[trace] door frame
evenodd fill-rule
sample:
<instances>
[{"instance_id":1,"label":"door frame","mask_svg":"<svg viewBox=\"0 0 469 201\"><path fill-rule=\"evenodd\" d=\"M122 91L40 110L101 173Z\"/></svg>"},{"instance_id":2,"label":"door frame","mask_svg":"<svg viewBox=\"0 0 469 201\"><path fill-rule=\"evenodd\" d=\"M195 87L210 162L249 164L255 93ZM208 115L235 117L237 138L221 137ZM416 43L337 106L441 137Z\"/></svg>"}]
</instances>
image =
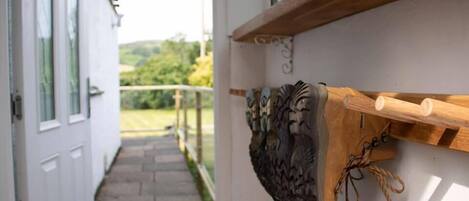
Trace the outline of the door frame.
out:
<instances>
[{"instance_id":1,"label":"door frame","mask_svg":"<svg viewBox=\"0 0 469 201\"><path fill-rule=\"evenodd\" d=\"M11 201L15 200L14 166L12 138L11 103L10 94L11 94L10 87L10 70L9 25L8 18L9 20L9 11L8 0L0 0L0 126L1 130L0 137L0 165L0 190L0 200Z\"/></svg>"}]
</instances>

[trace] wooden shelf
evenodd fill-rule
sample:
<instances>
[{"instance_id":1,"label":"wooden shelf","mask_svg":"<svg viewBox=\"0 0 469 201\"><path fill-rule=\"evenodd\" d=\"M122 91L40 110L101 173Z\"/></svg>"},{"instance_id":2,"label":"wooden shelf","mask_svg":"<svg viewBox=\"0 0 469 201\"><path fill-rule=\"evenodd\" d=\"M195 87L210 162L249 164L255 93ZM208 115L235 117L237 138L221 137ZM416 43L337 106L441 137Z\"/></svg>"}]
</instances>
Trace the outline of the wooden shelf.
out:
<instances>
[{"instance_id":1,"label":"wooden shelf","mask_svg":"<svg viewBox=\"0 0 469 201\"><path fill-rule=\"evenodd\" d=\"M258 35L271 35L292 36L320 26L354 14L380 6L397 0L283 0L274 6L268 9L245 24L235 30L233 34L233 40L240 42L254 42L254 38Z\"/></svg>"}]
</instances>

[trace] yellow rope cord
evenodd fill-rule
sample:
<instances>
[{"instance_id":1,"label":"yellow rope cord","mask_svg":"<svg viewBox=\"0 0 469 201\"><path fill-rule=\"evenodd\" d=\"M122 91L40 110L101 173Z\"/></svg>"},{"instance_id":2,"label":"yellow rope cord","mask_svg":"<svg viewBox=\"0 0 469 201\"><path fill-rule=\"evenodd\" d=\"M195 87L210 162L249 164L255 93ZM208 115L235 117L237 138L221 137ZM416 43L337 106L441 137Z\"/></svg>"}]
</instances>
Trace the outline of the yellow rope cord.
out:
<instances>
[{"instance_id":1,"label":"yellow rope cord","mask_svg":"<svg viewBox=\"0 0 469 201\"><path fill-rule=\"evenodd\" d=\"M335 194L341 192L342 187L345 183L345 197L346 201L349 201L349 196L348 192L349 184L351 184L354 190L356 199L358 201L359 199L359 193L354 181L362 180L364 177L361 169L366 169L369 173L375 177L387 201L391 201L391 193L395 193L400 194L405 190L405 185L401 178L388 171L384 169L371 164L370 157L373 149L372 147L368 149L364 149L361 156L351 156L346 166L343 171L341 176L335 189ZM352 175L352 170L358 170L360 175L357 177ZM392 183L399 183L400 187L395 187ZM389 124L384 128L384 130L388 128Z\"/></svg>"}]
</instances>

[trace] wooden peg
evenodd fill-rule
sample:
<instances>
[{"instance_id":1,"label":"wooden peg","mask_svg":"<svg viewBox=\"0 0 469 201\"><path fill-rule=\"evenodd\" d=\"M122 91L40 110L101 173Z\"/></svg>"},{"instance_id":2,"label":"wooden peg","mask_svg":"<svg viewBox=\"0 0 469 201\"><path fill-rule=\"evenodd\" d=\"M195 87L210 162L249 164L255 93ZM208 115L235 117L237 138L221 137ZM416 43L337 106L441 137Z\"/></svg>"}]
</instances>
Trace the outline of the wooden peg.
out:
<instances>
[{"instance_id":1,"label":"wooden peg","mask_svg":"<svg viewBox=\"0 0 469 201\"><path fill-rule=\"evenodd\" d=\"M375 107L375 101L372 99L367 97L363 97L347 95L344 99L344 104L346 108L352 110L361 112L366 113L372 114L377 113L374 107Z\"/></svg>"},{"instance_id":2,"label":"wooden peg","mask_svg":"<svg viewBox=\"0 0 469 201\"><path fill-rule=\"evenodd\" d=\"M461 127L469 127L469 108L464 107L437 100L429 98L422 100L421 106L423 110L423 114L424 118L433 123L437 125L443 126L447 128L454 129L458 129Z\"/></svg>"},{"instance_id":3,"label":"wooden peg","mask_svg":"<svg viewBox=\"0 0 469 201\"><path fill-rule=\"evenodd\" d=\"M386 115L385 113L377 111L375 108L375 100L366 96L366 95L359 96L351 95L347 95L344 99L344 106L348 109L368 114L396 120L407 123L414 123L416 122L408 119L400 118L393 116Z\"/></svg>"},{"instance_id":4,"label":"wooden peg","mask_svg":"<svg viewBox=\"0 0 469 201\"><path fill-rule=\"evenodd\" d=\"M422 122L422 109L420 105L388 97L383 96L379 96L376 101L375 108L378 112L382 113L392 119L399 121L405 120L414 122L418 121Z\"/></svg>"}]
</instances>

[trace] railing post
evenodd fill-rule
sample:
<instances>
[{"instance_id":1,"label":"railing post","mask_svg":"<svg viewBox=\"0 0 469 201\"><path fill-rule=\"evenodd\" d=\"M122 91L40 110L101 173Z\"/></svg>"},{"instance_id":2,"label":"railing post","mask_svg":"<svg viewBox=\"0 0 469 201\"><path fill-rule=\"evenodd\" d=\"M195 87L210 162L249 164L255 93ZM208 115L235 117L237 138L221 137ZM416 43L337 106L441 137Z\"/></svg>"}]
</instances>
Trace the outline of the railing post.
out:
<instances>
[{"instance_id":1,"label":"railing post","mask_svg":"<svg viewBox=\"0 0 469 201\"><path fill-rule=\"evenodd\" d=\"M196 93L196 118L197 124L196 122L197 136L197 162L198 164L202 164L203 163L202 146L202 106L201 93L202 92L198 91Z\"/></svg>"},{"instance_id":2,"label":"railing post","mask_svg":"<svg viewBox=\"0 0 469 201\"><path fill-rule=\"evenodd\" d=\"M178 141L179 144L179 133L178 135L179 129L179 125L180 113L179 115L180 107L180 103L181 93L180 89L176 89L175 94L175 103L176 117L175 132L176 138Z\"/></svg>"},{"instance_id":3,"label":"railing post","mask_svg":"<svg viewBox=\"0 0 469 201\"><path fill-rule=\"evenodd\" d=\"M188 107L188 92L186 91L184 91L183 96L183 123L184 135L184 139L183 139L185 144L187 144L188 140Z\"/></svg>"}]
</instances>

